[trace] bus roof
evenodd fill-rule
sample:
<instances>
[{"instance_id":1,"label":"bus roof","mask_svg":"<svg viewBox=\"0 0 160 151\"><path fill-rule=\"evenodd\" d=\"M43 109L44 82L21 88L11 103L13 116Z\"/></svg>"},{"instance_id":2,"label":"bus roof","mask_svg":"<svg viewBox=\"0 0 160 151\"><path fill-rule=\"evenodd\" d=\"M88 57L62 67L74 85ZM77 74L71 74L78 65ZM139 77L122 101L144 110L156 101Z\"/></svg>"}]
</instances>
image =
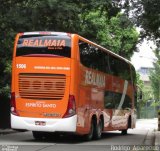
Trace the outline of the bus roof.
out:
<instances>
[{"instance_id":1,"label":"bus roof","mask_svg":"<svg viewBox=\"0 0 160 151\"><path fill-rule=\"evenodd\" d=\"M65 36L70 34L71 33L61 32L47 31L32 31L34 32L30 32L18 33L21 35L64 35Z\"/></svg>"}]
</instances>

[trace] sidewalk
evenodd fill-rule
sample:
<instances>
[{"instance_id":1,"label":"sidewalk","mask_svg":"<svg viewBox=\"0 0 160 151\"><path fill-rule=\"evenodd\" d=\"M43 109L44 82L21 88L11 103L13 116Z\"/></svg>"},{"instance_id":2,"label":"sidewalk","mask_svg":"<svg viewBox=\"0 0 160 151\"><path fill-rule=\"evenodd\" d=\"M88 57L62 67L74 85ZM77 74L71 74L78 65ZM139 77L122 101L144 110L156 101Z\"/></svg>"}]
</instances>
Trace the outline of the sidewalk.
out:
<instances>
[{"instance_id":1,"label":"sidewalk","mask_svg":"<svg viewBox=\"0 0 160 151\"><path fill-rule=\"evenodd\" d=\"M155 145L160 145L160 131L155 131L155 144L153 145L157 146Z\"/></svg>"}]
</instances>

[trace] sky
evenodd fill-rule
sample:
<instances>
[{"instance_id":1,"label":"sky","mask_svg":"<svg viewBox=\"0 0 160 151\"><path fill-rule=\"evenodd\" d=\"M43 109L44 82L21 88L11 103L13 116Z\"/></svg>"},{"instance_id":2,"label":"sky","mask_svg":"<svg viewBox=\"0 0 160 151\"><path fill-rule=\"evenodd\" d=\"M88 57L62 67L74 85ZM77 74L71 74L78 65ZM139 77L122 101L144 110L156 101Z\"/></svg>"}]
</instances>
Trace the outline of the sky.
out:
<instances>
[{"instance_id":1,"label":"sky","mask_svg":"<svg viewBox=\"0 0 160 151\"><path fill-rule=\"evenodd\" d=\"M139 52L135 52L131 59L132 64L133 64L137 71L140 67L153 67L153 62L154 62L156 58L153 52L154 49L156 48L153 42L151 41L144 40L144 42L142 44L138 45Z\"/></svg>"}]
</instances>

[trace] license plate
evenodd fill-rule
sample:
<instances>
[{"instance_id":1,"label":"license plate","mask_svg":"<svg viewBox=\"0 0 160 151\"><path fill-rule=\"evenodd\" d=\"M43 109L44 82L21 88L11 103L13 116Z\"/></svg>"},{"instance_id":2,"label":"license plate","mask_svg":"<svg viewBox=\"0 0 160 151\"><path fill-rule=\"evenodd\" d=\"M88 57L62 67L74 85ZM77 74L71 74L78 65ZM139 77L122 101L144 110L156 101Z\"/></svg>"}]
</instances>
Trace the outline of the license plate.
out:
<instances>
[{"instance_id":1,"label":"license plate","mask_svg":"<svg viewBox=\"0 0 160 151\"><path fill-rule=\"evenodd\" d=\"M44 121L35 121L35 125L40 126L45 126L46 124L46 122Z\"/></svg>"}]
</instances>

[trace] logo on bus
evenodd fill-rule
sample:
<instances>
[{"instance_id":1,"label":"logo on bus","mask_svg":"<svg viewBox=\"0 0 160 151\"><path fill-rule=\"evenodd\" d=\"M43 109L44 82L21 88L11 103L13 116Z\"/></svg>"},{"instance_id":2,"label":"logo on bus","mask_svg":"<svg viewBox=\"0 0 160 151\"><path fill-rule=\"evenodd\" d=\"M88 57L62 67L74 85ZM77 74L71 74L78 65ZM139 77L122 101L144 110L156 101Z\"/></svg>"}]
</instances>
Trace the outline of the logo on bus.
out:
<instances>
[{"instance_id":1,"label":"logo on bus","mask_svg":"<svg viewBox=\"0 0 160 151\"><path fill-rule=\"evenodd\" d=\"M97 73L90 71L86 70L85 77L85 84L92 85L100 87L105 87L105 76L98 73Z\"/></svg>"},{"instance_id":2,"label":"logo on bus","mask_svg":"<svg viewBox=\"0 0 160 151\"><path fill-rule=\"evenodd\" d=\"M66 41L65 40L61 40L47 39L43 40L39 39L27 39L23 40L22 46L38 47L46 47L50 46L50 47L54 46L57 47L58 45L58 47L62 46L65 47L66 45Z\"/></svg>"},{"instance_id":3,"label":"logo on bus","mask_svg":"<svg viewBox=\"0 0 160 151\"><path fill-rule=\"evenodd\" d=\"M29 107L36 108L56 108L56 104L48 104L40 101L38 102L34 102L30 103L28 102L24 105L29 108Z\"/></svg>"}]
</instances>

